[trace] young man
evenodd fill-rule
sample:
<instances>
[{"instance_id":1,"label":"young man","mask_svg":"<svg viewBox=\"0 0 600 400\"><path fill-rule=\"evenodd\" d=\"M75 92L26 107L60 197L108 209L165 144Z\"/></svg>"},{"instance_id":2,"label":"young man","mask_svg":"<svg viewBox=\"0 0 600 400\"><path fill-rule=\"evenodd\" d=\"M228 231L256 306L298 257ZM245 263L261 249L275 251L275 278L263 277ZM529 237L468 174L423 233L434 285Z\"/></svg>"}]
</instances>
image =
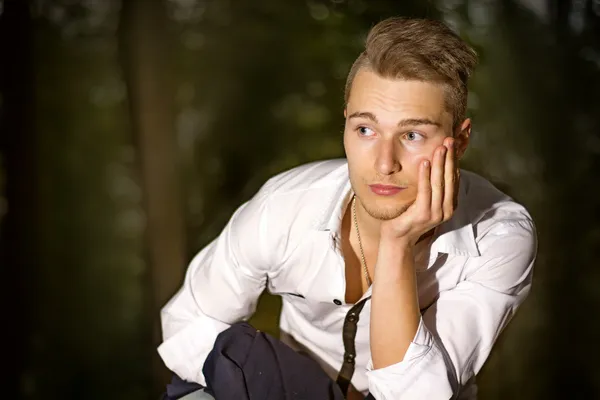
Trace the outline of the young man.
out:
<instances>
[{"instance_id":1,"label":"young man","mask_svg":"<svg viewBox=\"0 0 600 400\"><path fill-rule=\"evenodd\" d=\"M472 123L465 115L467 100L467 80L477 62L474 51L441 22L393 18L377 24L368 35L365 51L358 57L349 74L346 89L344 145L347 159L317 162L287 171L269 180L253 198L237 210L219 237L193 258L183 287L163 309L164 342L158 349L167 366L185 380L206 385L206 356L214 362L217 335L254 313L257 298L265 288L283 298L281 321L282 340L318 362L344 392L369 394L378 400L476 398L474 377L482 367L494 343L529 292L537 244L534 225L527 211L478 175L459 170L458 163L468 146ZM226 347L245 335L238 331L224 341Z\"/></svg>"}]
</instances>

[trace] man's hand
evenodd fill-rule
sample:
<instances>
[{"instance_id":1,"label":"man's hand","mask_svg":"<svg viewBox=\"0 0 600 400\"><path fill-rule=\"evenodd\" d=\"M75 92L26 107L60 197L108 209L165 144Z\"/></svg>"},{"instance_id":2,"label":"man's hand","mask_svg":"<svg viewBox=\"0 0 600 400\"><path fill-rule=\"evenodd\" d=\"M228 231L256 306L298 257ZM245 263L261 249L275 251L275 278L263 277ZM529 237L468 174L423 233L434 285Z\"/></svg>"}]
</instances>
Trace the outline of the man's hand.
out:
<instances>
[{"instance_id":1,"label":"man's hand","mask_svg":"<svg viewBox=\"0 0 600 400\"><path fill-rule=\"evenodd\" d=\"M419 176L416 200L407 210L398 217L392 220L383 222L381 226L381 237L396 239L404 239L408 245L415 245L420 237L438 225L450 219L455 211L459 178L455 160L456 156L453 138L446 138L443 144L434 151L432 161L426 160L421 162L419 169Z\"/></svg>"},{"instance_id":2,"label":"man's hand","mask_svg":"<svg viewBox=\"0 0 600 400\"><path fill-rule=\"evenodd\" d=\"M382 368L402 361L409 346L417 331L421 315L419 307L413 249L419 238L441 223L450 219L455 209L458 178L455 163L454 138L446 138L441 146L434 151L432 162L424 161L420 166L416 201L397 218L382 223L378 255L373 286L370 328L371 338L370 345L374 369Z\"/></svg>"}]
</instances>

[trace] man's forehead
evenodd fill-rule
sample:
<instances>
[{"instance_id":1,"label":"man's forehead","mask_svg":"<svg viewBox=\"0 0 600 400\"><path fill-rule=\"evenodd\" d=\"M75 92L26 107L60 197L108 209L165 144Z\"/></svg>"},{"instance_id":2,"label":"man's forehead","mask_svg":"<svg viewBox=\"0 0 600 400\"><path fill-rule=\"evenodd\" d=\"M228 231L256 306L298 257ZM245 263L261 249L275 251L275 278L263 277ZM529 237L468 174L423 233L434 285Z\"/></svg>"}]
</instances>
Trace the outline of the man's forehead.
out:
<instances>
[{"instance_id":1,"label":"man's forehead","mask_svg":"<svg viewBox=\"0 0 600 400\"><path fill-rule=\"evenodd\" d=\"M353 84L346 108L347 116L361 116L369 118L373 116L380 119L388 119L392 117L399 119L426 119L443 124L448 119L452 119L451 113L447 106L446 93L443 87L439 84L413 80L384 78L367 70L358 74Z\"/></svg>"},{"instance_id":2,"label":"man's forehead","mask_svg":"<svg viewBox=\"0 0 600 400\"><path fill-rule=\"evenodd\" d=\"M350 101L345 109L346 117L350 120L354 119L361 120L369 120L375 123L383 123L387 124L392 123L401 126L425 124L441 127L452 121L452 116L448 109L442 105L433 107L424 105L419 103L406 103L392 107L388 105L380 105L362 101Z\"/></svg>"},{"instance_id":3,"label":"man's forehead","mask_svg":"<svg viewBox=\"0 0 600 400\"><path fill-rule=\"evenodd\" d=\"M420 97L441 98L445 97L446 92L443 85L435 82L431 82L413 79L395 78L391 78L383 77L369 70L365 70L358 73L352 84L350 95L350 99L353 94L358 95L371 94L375 92L384 93L389 96L412 97Z\"/></svg>"}]
</instances>

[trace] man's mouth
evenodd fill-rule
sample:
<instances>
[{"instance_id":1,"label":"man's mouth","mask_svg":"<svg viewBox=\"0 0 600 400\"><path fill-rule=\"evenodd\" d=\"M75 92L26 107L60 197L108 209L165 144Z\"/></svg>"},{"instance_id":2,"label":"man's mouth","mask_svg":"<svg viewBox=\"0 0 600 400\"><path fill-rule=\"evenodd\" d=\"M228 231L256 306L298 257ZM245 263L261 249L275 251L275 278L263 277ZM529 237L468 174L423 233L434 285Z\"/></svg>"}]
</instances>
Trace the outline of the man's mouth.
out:
<instances>
[{"instance_id":1,"label":"man's mouth","mask_svg":"<svg viewBox=\"0 0 600 400\"><path fill-rule=\"evenodd\" d=\"M373 193L374 193L381 196L392 196L407 188L398 186L390 185L376 184L372 184L374 185L369 185L369 187Z\"/></svg>"}]
</instances>

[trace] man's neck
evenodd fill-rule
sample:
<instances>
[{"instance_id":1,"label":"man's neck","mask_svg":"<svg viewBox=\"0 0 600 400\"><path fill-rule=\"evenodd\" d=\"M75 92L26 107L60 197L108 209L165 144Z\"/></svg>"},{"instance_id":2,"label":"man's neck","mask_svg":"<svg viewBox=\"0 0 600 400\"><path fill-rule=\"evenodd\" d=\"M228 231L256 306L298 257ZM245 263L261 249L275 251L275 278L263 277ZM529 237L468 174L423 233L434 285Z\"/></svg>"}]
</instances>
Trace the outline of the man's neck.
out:
<instances>
[{"instance_id":1,"label":"man's neck","mask_svg":"<svg viewBox=\"0 0 600 400\"><path fill-rule=\"evenodd\" d=\"M356 203L356 216L358 224L358 228L360 232L361 239L370 243L376 244L379 243L381 225L382 221L371 216L365 209L360 201L354 200Z\"/></svg>"}]
</instances>

